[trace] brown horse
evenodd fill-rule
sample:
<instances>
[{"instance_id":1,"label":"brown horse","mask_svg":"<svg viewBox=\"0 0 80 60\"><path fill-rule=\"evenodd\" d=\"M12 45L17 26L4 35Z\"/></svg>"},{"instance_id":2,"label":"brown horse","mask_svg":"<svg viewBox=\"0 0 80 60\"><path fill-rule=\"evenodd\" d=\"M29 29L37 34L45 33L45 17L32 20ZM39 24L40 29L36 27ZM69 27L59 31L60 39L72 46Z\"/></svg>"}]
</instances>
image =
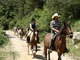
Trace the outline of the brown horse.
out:
<instances>
[{"instance_id":1,"label":"brown horse","mask_svg":"<svg viewBox=\"0 0 80 60\"><path fill-rule=\"evenodd\" d=\"M24 35L24 31L22 27L21 30L20 35L20 39L22 39Z\"/></svg>"},{"instance_id":2,"label":"brown horse","mask_svg":"<svg viewBox=\"0 0 80 60\"><path fill-rule=\"evenodd\" d=\"M38 35L38 31L37 30L32 32L30 37L27 37L28 45L28 55L29 53L29 44L31 46L32 54L33 59L37 51L37 45ZM36 49L34 53L34 46Z\"/></svg>"},{"instance_id":3,"label":"brown horse","mask_svg":"<svg viewBox=\"0 0 80 60\"><path fill-rule=\"evenodd\" d=\"M20 39L22 39L24 35L24 31L22 27L18 29L18 34L20 37Z\"/></svg>"},{"instance_id":4,"label":"brown horse","mask_svg":"<svg viewBox=\"0 0 80 60\"><path fill-rule=\"evenodd\" d=\"M64 52L66 45L66 38L67 34L71 39L73 36L73 32L72 34L71 28L69 23L64 22L62 27L59 33L58 35L57 33L57 37L56 35L55 39L53 43L55 47L55 51L57 52L58 56L58 60L61 60L61 56ZM50 33L45 36L44 45L44 52L46 60L47 60L47 50L48 52L48 60L50 60L50 51L48 50L49 48L50 40L51 34Z\"/></svg>"}]
</instances>

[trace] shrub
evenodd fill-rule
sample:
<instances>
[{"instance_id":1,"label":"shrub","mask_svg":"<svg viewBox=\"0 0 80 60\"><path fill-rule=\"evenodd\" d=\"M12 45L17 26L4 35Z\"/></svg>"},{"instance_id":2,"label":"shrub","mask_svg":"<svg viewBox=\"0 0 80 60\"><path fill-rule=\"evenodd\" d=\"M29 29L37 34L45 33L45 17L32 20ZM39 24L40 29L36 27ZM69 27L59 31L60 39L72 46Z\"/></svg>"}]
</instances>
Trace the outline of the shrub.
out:
<instances>
[{"instance_id":1,"label":"shrub","mask_svg":"<svg viewBox=\"0 0 80 60\"><path fill-rule=\"evenodd\" d=\"M5 32L4 32L0 30L0 47L1 47L6 44L7 44L9 40L6 35Z\"/></svg>"},{"instance_id":2,"label":"shrub","mask_svg":"<svg viewBox=\"0 0 80 60\"><path fill-rule=\"evenodd\" d=\"M14 28L12 27L15 26L15 21L10 21L9 26L10 29Z\"/></svg>"}]
</instances>

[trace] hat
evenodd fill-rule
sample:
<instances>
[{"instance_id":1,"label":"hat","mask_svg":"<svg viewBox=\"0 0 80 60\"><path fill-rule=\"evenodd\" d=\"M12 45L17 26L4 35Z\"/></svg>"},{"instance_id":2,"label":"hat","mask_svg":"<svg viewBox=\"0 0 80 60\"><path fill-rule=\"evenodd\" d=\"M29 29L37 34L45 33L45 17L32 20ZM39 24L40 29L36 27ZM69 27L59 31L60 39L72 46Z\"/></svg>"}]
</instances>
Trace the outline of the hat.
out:
<instances>
[{"instance_id":1,"label":"hat","mask_svg":"<svg viewBox=\"0 0 80 60\"><path fill-rule=\"evenodd\" d=\"M57 14L59 13L55 13L52 17L53 20L55 16L59 17L61 16Z\"/></svg>"},{"instance_id":2,"label":"hat","mask_svg":"<svg viewBox=\"0 0 80 60\"><path fill-rule=\"evenodd\" d=\"M31 21L35 21L35 19L33 17Z\"/></svg>"}]
</instances>

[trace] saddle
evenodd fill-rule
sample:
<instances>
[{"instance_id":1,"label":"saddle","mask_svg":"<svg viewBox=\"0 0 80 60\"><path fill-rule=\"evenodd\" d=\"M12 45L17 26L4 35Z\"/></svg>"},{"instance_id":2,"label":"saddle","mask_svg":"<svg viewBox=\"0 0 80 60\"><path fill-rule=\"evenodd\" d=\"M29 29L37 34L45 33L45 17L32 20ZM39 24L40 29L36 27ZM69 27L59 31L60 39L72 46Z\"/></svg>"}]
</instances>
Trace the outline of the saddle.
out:
<instances>
[{"instance_id":1,"label":"saddle","mask_svg":"<svg viewBox=\"0 0 80 60\"><path fill-rule=\"evenodd\" d=\"M30 41L31 35L33 31L31 29L27 34L27 40L28 44Z\"/></svg>"}]
</instances>

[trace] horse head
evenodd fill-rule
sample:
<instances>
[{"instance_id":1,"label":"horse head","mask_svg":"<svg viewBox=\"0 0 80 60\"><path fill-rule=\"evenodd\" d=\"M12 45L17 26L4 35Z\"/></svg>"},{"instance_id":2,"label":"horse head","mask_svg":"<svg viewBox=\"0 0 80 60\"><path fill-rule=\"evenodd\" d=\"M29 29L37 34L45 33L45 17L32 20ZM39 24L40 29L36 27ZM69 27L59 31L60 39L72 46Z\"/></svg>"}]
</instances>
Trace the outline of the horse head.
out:
<instances>
[{"instance_id":1,"label":"horse head","mask_svg":"<svg viewBox=\"0 0 80 60\"><path fill-rule=\"evenodd\" d=\"M73 33L70 26L70 22L63 22L64 34L65 32L67 36L68 34L69 38L71 38L73 37Z\"/></svg>"},{"instance_id":2,"label":"horse head","mask_svg":"<svg viewBox=\"0 0 80 60\"><path fill-rule=\"evenodd\" d=\"M37 40L39 39L38 33L39 35L39 31L37 30L33 31L33 33L36 41Z\"/></svg>"}]
</instances>

